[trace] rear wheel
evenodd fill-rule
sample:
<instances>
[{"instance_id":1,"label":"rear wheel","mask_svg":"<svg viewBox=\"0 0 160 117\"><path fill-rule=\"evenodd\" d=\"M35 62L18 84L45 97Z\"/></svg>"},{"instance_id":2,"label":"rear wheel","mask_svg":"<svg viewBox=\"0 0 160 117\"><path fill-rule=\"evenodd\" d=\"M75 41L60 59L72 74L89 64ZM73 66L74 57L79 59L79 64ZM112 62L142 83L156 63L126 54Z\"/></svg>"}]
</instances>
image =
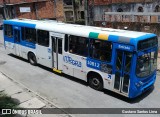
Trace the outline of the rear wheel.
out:
<instances>
[{"instance_id":1,"label":"rear wheel","mask_svg":"<svg viewBox=\"0 0 160 117\"><path fill-rule=\"evenodd\" d=\"M31 65L37 65L37 62L36 57L33 53L29 53L28 55L28 59Z\"/></svg>"},{"instance_id":2,"label":"rear wheel","mask_svg":"<svg viewBox=\"0 0 160 117\"><path fill-rule=\"evenodd\" d=\"M103 83L102 78L98 75L93 75L89 77L89 83L90 87L96 90L102 90L103 88Z\"/></svg>"}]
</instances>

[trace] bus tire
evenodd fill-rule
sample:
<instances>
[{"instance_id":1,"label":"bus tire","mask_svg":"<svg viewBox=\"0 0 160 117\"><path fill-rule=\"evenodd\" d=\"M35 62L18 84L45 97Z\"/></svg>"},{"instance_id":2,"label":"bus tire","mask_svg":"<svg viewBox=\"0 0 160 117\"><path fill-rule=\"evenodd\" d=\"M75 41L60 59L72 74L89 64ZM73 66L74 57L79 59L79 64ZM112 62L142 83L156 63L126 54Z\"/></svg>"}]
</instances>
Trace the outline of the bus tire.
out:
<instances>
[{"instance_id":1,"label":"bus tire","mask_svg":"<svg viewBox=\"0 0 160 117\"><path fill-rule=\"evenodd\" d=\"M96 90L100 90L99 91L103 89L103 81L100 75L96 74L92 74L94 75L89 75L88 82L89 82L89 86L94 89Z\"/></svg>"},{"instance_id":2,"label":"bus tire","mask_svg":"<svg viewBox=\"0 0 160 117\"><path fill-rule=\"evenodd\" d=\"M37 65L37 62L36 57L34 53L30 52L28 55L28 59L31 65L35 65L33 66Z\"/></svg>"}]
</instances>

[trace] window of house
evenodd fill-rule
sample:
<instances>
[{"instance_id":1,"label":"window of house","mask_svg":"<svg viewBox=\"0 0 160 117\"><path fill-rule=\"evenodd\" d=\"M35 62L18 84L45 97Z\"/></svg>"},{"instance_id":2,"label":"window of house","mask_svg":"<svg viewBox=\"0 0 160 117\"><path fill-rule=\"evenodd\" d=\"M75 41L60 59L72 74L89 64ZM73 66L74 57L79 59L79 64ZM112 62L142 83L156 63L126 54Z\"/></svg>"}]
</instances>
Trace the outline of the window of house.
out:
<instances>
[{"instance_id":1,"label":"window of house","mask_svg":"<svg viewBox=\"0 0 160 117\"><path fill-rule=\"evenodd\" d=\"M160 8L158 4L155 8L155 12L160 12Z\"/></svg>"},{"instance_id":2,"label":"window of house","mask_svg":"<svg viewBox=\"0 0 160 117\"><path fill-rule=\"evenodd\" d=\"M101 40L92 40L94 39L90 40L90 44L89 49L90 57L93 58L104 61L110 62L111 61L112 51L112 46L111 42L109 42Z\"/></svg>"},{"instance_id":3,"label":"window of house","mask_svg":"<svg viewBox=\"0 0 160 117\"><path fill-rule=\"evenodd\" d=\"M4 30L5 36L12 37L13 37L13 29L12 25L5 24L4 27L5 32Z\"/></svg>"},{"instance_id":4,"label":"window of house","mask_svg":"<svg viewBox=\"0 0 160 117\"><path fill-rule=\"evenodd\" d=\"M73 11L65 11L66 22L67 21L73 21L74 20L73 15L74 17Z\"/></svg>"},{"instance_id":5,"label":"window of house","mask_svg":"<svg viewBox=\"0 0 160 117\"><path fill-rule=\"evenodd\" d=\"M72 0L63 0L65 6L66 5L72 5Z\"/></svg>"},{"instance_id":6,"label":"window of house","mask_svg":"<svg viewBox=\"0 0 160 117\"><path fill-rule=\"evenodd\" d=\"M143 12L143 7L138 7L138 12Z\"/></svg>"},{"instance_id":7,"label":"window of house","mask_svg":"<svg viewBox=\"0 0 160 117\"><path fill-rule=\"evenodd\" d=\"M38 30L37 32L38 40L38 44L44 46L49 47L49 32L47 31L42 30Z\"/></svg>"},{"instance_id":8,"label":"window of house","mask_svg":"<svg viewBox=\"0 0 160 117\"><path fill-rule=\"evenodd\" d=\"M22 40L29 42L35 43L36 41L36 29L23 27L22 30Z\"/></svg>"},{"instance_id":9,"label":"window of house","mask_svg":"<svg viewBox=\"0 0 160 117\"><path fill-rule=\"evenodd\" d=\"M70 37L69 35L69 52L75 54L83 56L87 56L88 54L88 38L76 36L71 35Z\"/></svg>"},{"instance_id":10,"label":"window of house","mask_svg":"<svg viewBox=\"0 0 160 117\"><path fill-rule=\"evenodd\" d=\"M123 12L123 9L122 8L118 8L117 11L118 12Z\"/></svg>"},{"instance_id":11,"label":"window of house","mask_svg":"<svg viewBox=\"0 0 160 117\"><path fill-rule=\"evenodd\" d=\"M83 3L83 0L80 0L80 5L84 4Z\"/></svg>"},{"instance_id":12,"label":"window of house","mask_svg":"<svg viewBox=\"0 0 160 117\"><path fill-rule=\"evenodd\" d=\"M81 19L84 19L84 11L79 12L81 13Z\"/></svg>"}]
</instances>

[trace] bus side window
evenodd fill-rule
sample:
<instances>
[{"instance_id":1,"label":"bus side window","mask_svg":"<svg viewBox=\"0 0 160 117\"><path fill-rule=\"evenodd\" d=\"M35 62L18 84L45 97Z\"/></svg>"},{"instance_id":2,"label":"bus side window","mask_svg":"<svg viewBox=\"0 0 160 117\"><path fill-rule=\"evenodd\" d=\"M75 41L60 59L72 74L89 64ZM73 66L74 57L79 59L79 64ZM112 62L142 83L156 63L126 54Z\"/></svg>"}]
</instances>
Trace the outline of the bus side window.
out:
<instances>
[{"instance_id":1,"label":"bus side window","mask_svg":"<svg viewBox=\"0 0 160 117\"><path fill-rule=\"evenodd\" d=\"M76 36L74 36L70 35L69 38L69 52L72 53L76 53Z\"/></svg>"},{"instance_id":2,"label":"bus side window","mask_svg":"<svg viewBox=\"0 0 160 117\"><path fill-rule=\"evenodd\" d=\"M36 41L36 29L29 28L23 27L22 28L22 40L29 42L35 43Z\"/></svg>"},{"instance_id":3,"label":"bus side window","mask_svg":"<svg viewBox=\"0 0 160 117\"><path fill-rule=\"evenodd\" d=\"M100 60L110 62L111 61L112 49L112 44L109 42L101 40L95 40L91 39L90 42L90 47L89 45L90 48L89 49L90 57Z\"/></svg>"},{"instance_id":4,"label":"bus side window","mask_svg":"<svg viewBox=\"0 0 160 117\"><path fill-rule=\"evenodd\" d=\"M41 30L37 30L38 42L38 44L44 46L49 47L49 32L47 31Z\"/></svg>"},{"instance_id":5,"label":"bus side window","mask_svg":"<svg viewBox=\"0 0 160 117\"><path fill-rule=\"evenodd\" d=\"M83 37L79 37L78 40L79 44L78 42L78 54L84 56L88 56L88 38Z\"/></svg>"},{"instance_id":6,"label":"bus side window","mask_svg":"<svg viewBox=\"0 0 160 117\"><path fill-rule=\"evenodd\" d=\"M68 50L68 45L69 47L68 42L68 35L66 33L65 38L65 44L64 42L65 52L69 51Z\"/></svg>"},{"instance_id":7,"label":"bus side window","mask_svg":"<svg viewBox=\"0 0 160 117\"><path fill-rule=\"evenodd\" d=\"M5 37L6 36L11 38L12 36L13 38L13 29L12 25L5 24L4 27L5 32L4 30Z\"/></svg>"},{"instance_id":8,"label":"bus side window","mask_svg":"<svg viewBox=\"0 0 160 117\"><path fill-rule=\"evenodd\" d=\"M88 38L76 36L71 35L69 38L69 52L72 53L82 56L88 56Z\"/></svg>"}]
</instances>

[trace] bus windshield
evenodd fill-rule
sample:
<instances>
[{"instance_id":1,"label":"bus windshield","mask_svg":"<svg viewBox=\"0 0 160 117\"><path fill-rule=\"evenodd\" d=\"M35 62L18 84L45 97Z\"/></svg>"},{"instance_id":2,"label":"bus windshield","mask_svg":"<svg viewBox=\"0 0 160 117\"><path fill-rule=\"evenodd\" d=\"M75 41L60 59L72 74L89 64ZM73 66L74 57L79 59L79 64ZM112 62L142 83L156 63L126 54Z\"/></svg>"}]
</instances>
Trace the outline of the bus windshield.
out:
<instances>
[{"instance_id":1,"label":"bus windshield","mask_svg":"<svg viewBox=\"0 0 160 117\"><path fill-rule=\"evenodd\" d=\"M136 75L141 78L144 77L146 77L153 73L156 69L157 67L157 51L151 51L153 52L149 52L144 54L140 56L138 56L137 60L136 71Z\"/></svg>"}]
</instances>

